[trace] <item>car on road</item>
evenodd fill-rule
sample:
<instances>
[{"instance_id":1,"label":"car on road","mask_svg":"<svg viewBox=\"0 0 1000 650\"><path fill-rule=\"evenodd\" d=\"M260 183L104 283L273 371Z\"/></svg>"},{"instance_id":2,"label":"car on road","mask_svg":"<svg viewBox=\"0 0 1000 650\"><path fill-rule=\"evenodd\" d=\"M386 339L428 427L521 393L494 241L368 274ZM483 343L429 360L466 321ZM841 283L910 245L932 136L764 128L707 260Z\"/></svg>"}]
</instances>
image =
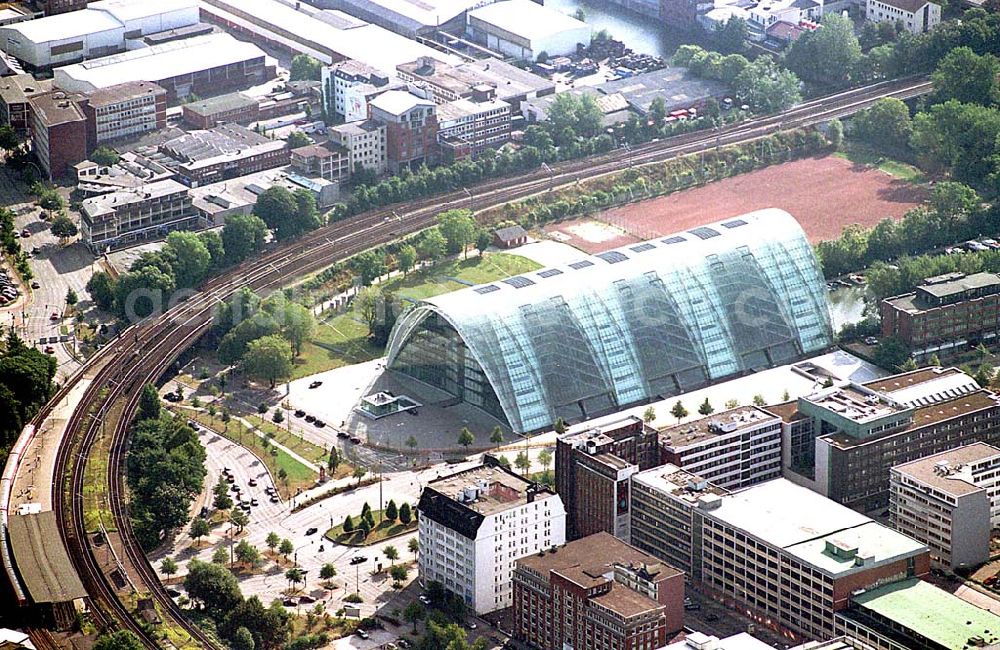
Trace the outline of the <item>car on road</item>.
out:
<instances>
[{"instance_id":1,"label":"car on road","mask_svg":"<svg viewBox=\"0 0 1000 650\"><path fill-rule=\"evenodd\" d=\"M362 443L362 439L360 437L356 436L351 436L349 441L355 444L360 444Z\"/></svg>"},{"instance_id":2,"label":"car on road","mask_svg":"<svg viewBox=\"0 0 1000 650\"><path fill-rule=\"evenodd\" d=\"M338 430L337 435L338 438L347 439L350 437L348 433L344 431L339 431Z\"/></svg>"},{"instance_id":3,"label":"car on road","mask_svg":"<svg viewBox=\"0 0 1000 650\"><path fill-rule=\"evenodd\" d=\"M21 232L20 234L22 238L27 238L31 236L31 232L28 228L24 228Z\"/></svg>"},{"instance_id":4,"label":"car on road","mask_svg":"<svg viewBox=\"0 0 1000 650\"><path fill-rule=\"evenodd\" d=\"M697 611L701 609L700 603L693 602L684 604L684 609L688 611Z\"/></svg>"},{"instance_id":5,"label":"car on road","mask_svg":"<svg viewBox=\"0 0 1000 650\"><path fill-rule=\"evenodd\" d=\"M359 628L355 633L358 637L364 640L368 640L371 636L364 630Z\"/></svg>"},{"instance_id":6,"label":"car on road","mask_svg":"<svg viewBox=\"0 0 1000 650\"><path fill-rule=\"evenodd\" d=\"M317 419L312 423L318 428L324 428L326 425L324 421Z\"/></svg>"},{"instance_id":7,"label":"car on road","mask_svg":"<svg viewBox=\"0 0 1000 650\"><path fill-rule=\"evenodd\" d=\"M431 601L429 597L425 594L421 594L417 597L423 604L428 605L432 602Z\"/></svg>"},{"instance_id":8,"label":"car on road","mask_svg":"<svg viewBox=\"0 0 1000 650\"><path fill-rule=\"evenodd\" d=\"M353 556L350 561L350 565L356 565L361 564L367 561L367 557L358 555L360 556Z\"/></svg>"},{"instance_id":9,"label":"car on road","mask_svg":"<svg viewBox=\"0 0 1000 650\"><path fill-rule=\"evenodd\" d=\"M310 383L308 387L309 389L313 389L317 388L321 386L323 382L321 381L314 381Z\"/></svg>"},{"instance_id":10,"label":"car on road","mask_svg":"<svg viewBox=\"0 0 1000 650\"><path fill-rule=\"evenodd\" d=\"M310 527L305 531L305 535L308 536L315 534L319 530L315 527Z\"/></svg>"},{"instance_id":11,"label":"car on road","mask_svg":"<svg viewBox=\"0 0 1000 650\"><path fill-rule=\"evenodd\" d=\"M31 282L31 287L34 289L39 289L41 285L40 284L37 280Z\"/></svg>"},{"instance_id":12,"label":"car on road","mask_svg":"<svg viewBox=\"0 0 1000 650\"><path fill-rule=\"evenodd\" d=\"M55 352L54 348L51 346L46 346L44 350L45 354L54 354Z\"/></svg>"},{"instance_id":13,"label":"car on road","mask_svg":"<svg viewBox=\"0 0 1000 650\"><path fill-rule=\"evenodd\" d=\"M269 500L270 500L271 503L279 503L280 500L278 496L276 495L272 495Z\"/></svg>"},{"instance_id":14,"label":"car on road","mask_svg":"<svg viewBox=\"0 0 1000 650\"><path fill-rule=\"evenodd\" d=\"M248 485L251 487L256 487L257 485L257 483L255 479L249 479L248 481Z\"/></svg>"},{"instance_id":15,"label":"car on road","mask_svg":"<svg viewBox=\"0 0 1000 650\"><path fill-rule=\"evenodd\" d=\"M200 426L194 421L189 419L188 421L187 419L187 426L189 427L196 432L200 430Z\"/></svg>"},{"instance_id":16,"label":"car on road","mask_svg":"<svg viewBox=\"0 0 1000 650\"><path fill-rule=\"evenodd\" d=\"M315 416L310 415L306 415L305 417L305 421L309 423L311 423L315 421Z\"/></svg>"},{"instance_id":17,"label":"car on road","mask_svg":"<svg viewBox=\"0 0 1000 650\"><path fill-rule=\"evenodd\" d=\"M300 418L305 416L306 414L304 410L299 409L294 412L295 417L299 417Z\"/></svg>"},{"instance_id":18,"label":"car on road","mask_svg":"<svg viewBox=\"0 0 1000 650\"><path fill-rule=\"evenodd\" d=\"M56 312L52 312L49 317L50 321L58 321L59 319L59 314Z\"/></svg>"}]
</instances>

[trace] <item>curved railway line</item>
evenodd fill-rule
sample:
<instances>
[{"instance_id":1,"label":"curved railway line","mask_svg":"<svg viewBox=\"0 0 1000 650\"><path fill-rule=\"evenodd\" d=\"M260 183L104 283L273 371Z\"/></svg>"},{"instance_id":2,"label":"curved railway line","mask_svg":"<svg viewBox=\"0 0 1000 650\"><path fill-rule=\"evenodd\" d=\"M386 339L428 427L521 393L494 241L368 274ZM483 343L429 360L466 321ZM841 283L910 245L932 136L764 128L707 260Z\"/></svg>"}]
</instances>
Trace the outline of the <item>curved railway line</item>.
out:
<instances>
[{"instance_id":1,"label":"curved railway line","mask_svg":"<svg viewBox=\"0 0 1000 650\"><path fill-rule=\"evenodd\" d=\"M800 104L785 113L713 130L690 133L582 160L560 163L516 177L488 181L468 188L474 200L463 190L430 199L373 210L318 229L206 281L201 290L157 316L127 328L116 341L109 343L72 376L32 422L36 428L51 414L52 408L86 377L92 379L72 415L59 446L54 472L53 505L66 547L90 599L96 622L103 627L132 629L148 648L164 647L164 642L141 627L118 595L120 590L98 561L94 542L88 536L84 522L84 470L88 462L108 462L108 504L117 530L102 542L112 547L116 536L124 552L119 559L135 591L149 594L173 627L185 630L193 644L208 648L223 646L187 619L165 590L131 532L124 484L124 460L130 423L143 384L156 381L185 350L192 346L211 324L215 307L244 285L258 292L273 289L365 250L430 226L440 211L467 206L471 199L479 210L534 195L554 187L619 171L626 165L645 165L708 149L755 140L783 128L814 124L854 113L882 97L909 98L930 91L930 82L923 77L880 83ZM113 425L107 444L110 452L108 459L90 457L101 436L108 435L108 425ZM43 634L39 647L55 647Z\"/></svg>"}]
</instances>

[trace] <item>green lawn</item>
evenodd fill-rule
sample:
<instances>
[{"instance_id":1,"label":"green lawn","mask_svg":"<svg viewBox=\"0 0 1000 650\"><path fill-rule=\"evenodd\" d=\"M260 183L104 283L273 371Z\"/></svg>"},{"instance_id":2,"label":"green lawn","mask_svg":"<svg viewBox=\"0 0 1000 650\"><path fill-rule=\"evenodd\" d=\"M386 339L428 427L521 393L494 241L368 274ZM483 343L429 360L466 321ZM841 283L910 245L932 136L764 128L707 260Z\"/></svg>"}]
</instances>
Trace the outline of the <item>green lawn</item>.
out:
<instances>
[{"instance_id":1,"label":"green lawn","mask_svg":"<svg viewBox=\"0 0 1000 650\"><path fill-rule=\"evenodd\" d=\"M362 538L362 531L357 528L360 522L360 517L355 513L351 513L356 529L349 533L344 533L342 523L330 529L325 533L325 537L339 544L350 546L366 546L416 530L419 522L414 518L407 524L402 524L398 520L391 522L384 520L379 523L380 510L371 510L376 524L367 538ZM397 549L402 553L405 549Z\"/></svg>"},{"instance_id":2,"label":"green lawn","mask_svg":"<svg viewBox=\"0 0 1000 650\"><path fill-rule=\"evenodd\" d=\"M540 269L540 265L524 257L503 253L488 253L484 256L442 263L430 268L408 274L405 278L398 276L382 284L382 289L406 300L419 300L464 288L472 284L481 284ZM313 340L303 346L302 354L296 361L292 379L307 376L335 368L371 360L383 355L385 350L369 343L367 325L357 313L352 310L318 322Z\"/></svg>"},{"instance_id":3,"label":"green lawn","mask_svg":"<svg viewBox=\"0 0 1000 650\"><path fill-rule=\"evenodd\" d=\"M922 172L917 168L907 163L892 159L860 143L854 142L845 142L843 151L835 152L834 156L848 160L854 163L876 168L901 180L913 183L923 182L924 178Z\"/></svg>"},{"instance_id":4,"label":"green lawn","mask_svg":"<svg viewBox=\"0 0 1000 650\"><path fill-rule=\"evenodd\" d=\"M270 435L275 442L288 448L303 458L318 465L325 467L328 459L326 449L289 432L284 426L262 418L258 415L252 414L245 417L260 430ZM330 478L340 478L350 475L353 468L343 461L338 464L335 475Z\"/></svg>"}]
</instances>

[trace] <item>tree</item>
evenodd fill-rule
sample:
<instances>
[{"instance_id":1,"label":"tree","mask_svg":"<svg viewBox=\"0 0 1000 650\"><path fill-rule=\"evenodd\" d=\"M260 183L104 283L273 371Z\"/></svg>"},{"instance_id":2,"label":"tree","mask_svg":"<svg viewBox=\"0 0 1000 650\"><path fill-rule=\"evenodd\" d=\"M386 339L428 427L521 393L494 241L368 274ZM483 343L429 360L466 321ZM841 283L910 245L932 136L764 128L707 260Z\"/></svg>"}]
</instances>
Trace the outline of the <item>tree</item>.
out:
<instances>
[{"instance_id":1,"label":"tree","mask_svg":"<svg viewBox=\"0 0 1000 650\"><path fill-rule=\"evenodd\" d=\"M50 229L53 235L62 240L68 239L74 237L78 234L78 228L69 216L65 214L60 214L51 222Z\"/></svg>"},{"instance_id":2,"label":"tree","mask_svg":"<svg viewBox=\"0 0 1000 650\"><path fill-rule=\"evenodd\" d=\"M426 615L426 610L422 602L418 600L414 600L403 609L403 617L406 621L411 623L413 627L413 632L416 633L417 629L417 623L423 619Z\"/></svg>"},{"instance_id":3,"label":"tree","mask_svg":"<svg viewBox=\"0 0 1000 650\"><path fill-rule=\"evenodd\" d=\"M843 140L843 125L841 121L835 118L829 122L827 129L827 137L831 147L836 150L842 146Z\"/></svg>"},{"instance_id":4,"label":"tree","mask_svg":"<svg viewBox=\"0 0 1000 650\"><path fill-rule=\"evenodd\" d=\"M820 28L813 31L807 31L790 46L785 58L786 65L802 79L822 85L842 86L848 84L855 73L862 58L861 48L852 22L838 13L830 12L822 17Z\"/></svg>"},{"instance_id":5,"label":"tree","mask_svg":"<svg viewBox=\"0 0 1000 650\"><path fill-rule=\"evenodd\" d=\"M353 305L355 310L363 320L367 323L369 337L374 334L376 322L380 311L380 306L384 300L381 287L363 286L356 292Z\"/></svg>"},{"instance_id":6,"label":"tree","mask_svg":"<svg viewBox=\"0 0 1000 650\"><path fill-rule=\"evenodd\" d=\"M408 549L414 557L415 560L419 550L419 541L416 537L409 539L408 545Z\"/></svg>"},{"instance_id":7,"label":"tree","mask_svg":"<svg viewBox=\"0 0 1000 650\"><path fill-rule=\"evenodd\" d=\"M117 164L120 159L118 152L111 148L106 146L99 146L90 154L90 160L100 166L105 167L109 167Z\"/></svg>"},{"instance_id":8,"label":"tree","mask_svg":"<svg viewBox=\"0 0 1000 650\"><path fill-rule=\"evenodd\" d=\"M873 358L876 365L891 371L896 371L911 357L908 348L898 337L892 336L881 340L874 351Z\"/></svg>"},{"instance_id":9,"label":"tree","mask_svg":"<svg viewBox=\"0 0 1000 650\"><path fill-rule=\"evenodd\" d=\"M337 575L336 569L332 563L326 563L322 565L319 574L320 578L325 581L329 581L330 580Z\"/></svg>"},{"instance_id":10,"label":"tree","mask_svg":"<svg viewBox=\"0 0 1000 650\"><path fill-rule=\"evenodd\" d=\"M390 559L391 563L394 565L395 560L399 559L399 552L395 547L390 545L391 546L387 546L382 550L387 559Z\"/></svg>"},{"instance_id":11,"label":"tree","mask_svg":"<svg viewBox=\"0 0 1000 650\"><path fill-rule=\"evenodd\" d=\"M764 113L778 112L801 101L800 82L795 73L778 67L769 56L760 56L746 66L735 78L732 85L737 96L755 112Z\"/></svg>"},{"instance_id":12,"label":"tree","mask_svg":"<svg viewBox=\"0 0 1000 650\"><path fill-rule=\"evenodd\" d=\"M88 292L96 305L105 311L110 310L113 304L115 292L114 281L109 274L103 271L97 271L91 277L86 286Z\"/></svg>"},{"instance_id":13,"label":"tree","mask_svg":"<svg viewBox=\"0 0 1000 650\"><path fill-rule=\"evenodd\" d=\"M336 447L331 446L328 456L327 463L327 468L331 474L335 473L339 465L341 459Z\"/></svg>"},{"instance_id":14,"label":"tree","mask_svg":"<svg viewBox=\"0 0 1000 650\"><path fill-rule=\"evenodd\" d=\"M522 474L526 474L531 465L530 459L527 453L523 451L520 451L515 458L514 465L517 469L521 470Z\"/></svg>"},{"instance_id":15,"label":"tree","mask_svg":"<svg viewBox=\"0 0 1000 650\"><path fill-rule=\"evenodd\" d=\"M347 514L342 525L342 528L345 533L351 533L355 530L355 526L351 515Z\"/></svg>"},{"instance_id":16,"label":"tree","mask_svg":"<svg viewBox=\"0 0 1000 650\"><path fill-rule=\"evenodd\" d=\"M114 305L118 316L124 321L135 322L160 311L165 307L168 298L174 291L176 287L173 275L153 266L146 266L137 271L131 271L120 276L115 286L115 296Z\"/></svg>"},{"instance_id":17,"label":"tree","mask_svg":"<svg viewBox=\"0 0 1000 650\"><path fill-rule=\"evenodd\" d=\"M235 546L235 555L238 561L246 565L255 566L260 560L260 555L256 547L251 544L245 539L243 539Z\"/></svg>"},{"instance_id":18,"label":"tree","mask_svg":"<svg viewBox=\"0 0 1000 650\"><path fill-rule=\"evenodd\" d=\"M418 442L415 436L411 435L406 441L406 445L412 450L416 450L417 446L418 446Z\"/></svg>"},{"instance_id":19,"label":"tree","mask_svg":"<svg viewBox=\"0 0 1000 650\"><path fill-rule=\"evenodd\" d=\"M388 269L385 263L385 259L383 255L376 251L369 250L356 255L350 262L351 267L357 274L360 282L363 287L369 286L379 277L387 273Z\"/></svg>"},{"instance_id":20,"label":"tree","mask_svg":"<svg viewBox=\"0 0 1000 650\"><path fill-rule=\"evenodd\" d=\"M159 418L160 412L160 398L155 386L147 382L143 387L141 391L136 416L138 420L147 419L155 419Z\"/></svg>"},{"instance_id":21,"label":"tree","mask_svg":"<svg viewBox=\"0 0 1000 650\"><path fill-rule=\"evenodd\" d=\"M192 522L189 532L189 537L197 542L199 542L201 538L207 536L210 532L210 527L208 521L201 517L196 517Z\"/></svg>"},{"instance_id":22,"label":"tree","mask_svg":"<svg viewBox=\"0 0 1000 650\"><path fill-rule=\"evenodd\" d=\"M275 409L272 415L272 422L277 424L281 424L284 420L284 415L281 409ZM227 414L224 414L224 418Z\"/></svg>"},{"instance_id":23,"label":"tree","mask_svg":"<svg viewBox=\"0 0 1000 650\"><path fill-rule=\"evenodd\" d=\"M178 565L174 559L168 556L163 558L160 565L160 570L165 576L170 577L177 573L178 569Z\"/></svg>"},{"instance_id":24,"label":"tree","mask_svg":"<svg viewBox=\"0 0 1000 650\"><path fill-rule=\"evenodd\" d=\"M752 403L756 406L761 407L765 406L766 404L765 398L760 394L755 394L752 399Z\"/></svg>"},{"instance_id":25,"label":"tree","mask_svg":"<svg viewBox=\"0 0 1000 650\"><path fill-rule=\"evenodd\" d=\"M211 256L205 243L200 239L196 233L183 231L174 231L167 236L167 247L172 253L173 266L175 279L178 287L195 287L205 277L211 264Z\"/></svg>"},{"instance_id":26,"label":"tree","mask_svg":"<svg viewBox=\"0 0 1000 650\"><path fill-rule=\"evenodd\" d=\"M401 524L406 525L410 524L412 520L413 514L409 503L404 503L400 506L399 515L399 520Z\"/></svg>"},{"instance_id":27,"label":"tree","mask_svg":"<svg viewBox=\"0 0 1000 650\"><path fill-rule=\"evenodd\" d=\"M31 190L37 195L37 204L42 208L48 211L57 211L61 210L65 207L65 203L60 194L55 189L50 187L40 186L39 188Z\"/></svg>"},{"instance_id":28,"label":"tree","mask_svg":"<svg viewBox=\"0 0 1000 650\"><path fill-rule=\"evenodd\" d=\"M256 647L254 638L249 629L243 626L237 628L232 640L232 646L233 650L255 650Z\"/></svg>"},{"instance_id":29,"label":"tree","mask_svg":"<svg viewBox=\"0 0 1000 650\"><path fill-rule=\"evenodd\" d=\"M229 564L230 554L225 547L220 545L214 551L211 560L213 564L221 566L226 566Z\"/></svg>"},{"instance_id":30,"label":"tree","mask_svg":"<svg viewBox=\"0 0 1000 650\"><path fill-rule=\"evenodd\" d=\"M698 409L698 413L702 415L707 416L714 412L714 407L710 403L707 396Z\"/></svg>"},{"instance_id":31,"label":"tree","mask_svg":"<svg viewBox=\"0 0 1000 650\"><path fill-rule=\"evenodd\" d=\"M393 565L390 569L390 576L394 582L394 587L398 588L402 582L406 580L408 576L408 568L404 565Z\"/></svg>"},{"instance_id":32,"label":"tree","mask_svg":"<svg viewBox=\"0 0 1000 650\"><path fill-rule=\"evenodd\" d=\"M290 568L285 573L285 577L293 588L300 582L304 582L305 574L303 570L298 568Z\"/></svg>"},{"instance_id":33,"label":"tree","mask_svg":"<svg viewBox=\"0 0 1000 650\"><path fill-rule=\"evenodd\" d=\"M358 529L361 532L363 540L366 540L370 534L373 527L368 518L362 518Z\"/></svg>"},{"instance_id":34,"label":"tree","mask_svg":"<svg viewBox=\"0 0 1000 650\"><path fill-rule=\"evenodd\" d=\"M185 578L184 583L185 590L192 601L200 603L203 609L212 617L220 620L243 600L238 583L234 575L227 569L218 565L205 563L193 558L188 565L188 573Z\"/></svg>"},{"instance_id":35,"label":"tree","mask_svg":"<svg viewBox=\"0 0 1000 650\"><path fill-rule=\"evenodd\" d=\"M248 345L246 353L243 357L243 364L248 374L257 379L269 382L269 386L273 389L278 380L291 376L292 370L292 354L287 341L277 335L269 335L253 341Z\"/></svg>"},{"instance_id":36,"label":"tree","mask_svg":"<svg viewBox=\"0 0 1000 650\"><path fill-rule=\"evenodd\" d=\"M406 244L401 246L396 256L399 269L403 272L404 276L413 268L417 258L417 252L413 245Z\"/></svg>"},{"instance_id":37,"label":"tree","mask_svg":"<svg viewBox=\"0 0 1000 650\"><path fill-rule=\"evenodd\" d=\"M360 485L361 480L367 472L366 468L362 466L356 466L352 472L352 476L358 480L358 485Z\"/></svg>"},{"instance_id":38,"label":"tree","mask_svg":"<svg viewBox=\"0 0 1000 650\"><path fill-rule=\"evenodd\" d=\"M557 417L554 424L554 430L556 434L561 435L567 431L567 425L562 417Z\"/></svg>"},{"instance_id":39,"label":"tree","mask_svg":"<svg viewBox=\"0 0 1000 650\"><path fill-rule=\"evenodd\" d=\"M253 214L246 215L238 214L227 217L221 233L222 242L226 261L230 264L236 264L246 259L253 253L260 250L264 247L268 230L267 224L258 216Z\"/></svg>"},{"instance_id":40,"label":"tree","mask_svg":"<svg viewBox=\"0 0 1000 650\"><path fill-rule=\"evenodd\" d=\"M286 538L281 540L278 549L279 553L284 556L287 561L288 555L292 553L294 549L292 542Z\"/></svg>"},{"instance_id":41,"label":"tree","mask_svg":"<svg viewBox=\"0 0 1000 650\"><path fill-rule=\"evenodd\" d=\"M671 409L671 414L678 419L678 423L684 418L688 416L688 412L679 399Z\"/></svg>"},{"instance_id":42,"label":"tree","mask_svg":"<svg viewBox=\"0 0 1000 650\"><path fill-rule=\"evenodd\" d=\"M233 501L229 495L229 485L221 475L213 490L214 494L213 507L218 510L227 510L233 506Z\"/></svg>"},{"instance_id":43,"label":"tree","mask_svg":"<svg viewBox=\"0 0 1000 650\"><path fill-rule=\"evenodd\" d=\"M303 344L312 338L315 328L315 319L311 311L299 304L290 301L285 303L283 311L283 321L282 332L292 345L296 357L300 356Z\"/></svg>"},{"instance_id":44,"label":"tree","mask_svg":"<svg viewBox=\"0 0 1000 650\"><path fill-rule=\"evenodd\" d=\"M644 410L642 417L643 420L646 424L650 424L656 420L656 413L654 407L650 406Z\"/></svg>"},{"instance_id":45,"label":"tree","mask_svg":"<svg viewBox=\"0 0 1000 650\"><path fill-rule=\"evenodd\" d=\"M295 81L312 80L317 81L321 80L322 63L313 57L305 54L300 54L293 57L290 68L289 81Z\"/></svg>"},{"instance_id":46,"label":"tree","mask_svg":"<svg viewBox=\"0 0 1000 650\"><path fill-rule=\"evenodd\" d=\"M269 550L273 553L280 543L280 538L275 532L271 531L268 534L265 540L265 543Z\"/></svg>"},{"instance_id":47,"label":"tree","mask_svg":"<svg viewBox=\"0 0 1000 650\"><path fill-rule=\"evenodd\" d=\"M293 131L285 138L288 149L295 149L307 146L311 144L310 138L304 133L300 131Z\"/></svg>"},{"instance_id":48,"label":"tree","mask_svg":"<svg viewBox=\"0 0 1000 650\"><path fill-rule=\"evenodd\" d=\"M15 130L9 123L4 125L0 126L0 149L10 152L17 150L20 145L20 143Z\"/></svg>"},{"instance_id":49,"label":"tree","mask_svg":"<svg viewBox=\"0 0 1000 650\"><path fill-rule=\"evenodd\" d=\"M394 522L398 517L398 509L396 504L394 500L391 499L385 509L384 515L385 519L390 522Z\"/></svg>"},{"instance_id":50,"label":"tree","mask_svg":"<svg viewBox=\"0 0 1000 650\"><path fill-rule=\"evenodd\" d=\"M907 148L912 132L912 124L908 107L903 101L895 98L882 98L873 103L871 107L857 113L851 121L851 132L854 138L887 152L902 152Z\"/></svg>"},{"instance_id":51,"label":"tree","mask_svg":"<svg viewBox=\"0 0 1000 650\"><path fill-rule=\"evenodd\" d=\"M371 512L371 507L367 501L362 505L361 515L363 518L368 516L367 515Z\"/></svg>"},{"instance_id":52,"label":"tree","mask_svg":"<svg viewBox=\"0 0 1000 650\"><path fill-rule=\"evenodd\" d=\"M249 517L245 511L240 508L236 508L232 512L230 516L231 523L238 528L238 533L242 533L245 527L249 522Z\"/></svg>"},{"instance_id":53,"label":"tree","mask_svg":"<svg viewBox=\"0 0 1000 650\"><path fill-rule=\"evenodd\" d=\"M458 444L466 448L466 449L474 443L475 438L471 431L467 427L463 427L459 435L457 440Z\"/></svg>"},{"instance_id":54,"label":"tree","mask_svg":"<svg viewBox=\"0 0 1000 650\"><path fill-rule=\"evenodd\" d=\"M544 449L539 452L537 459L540 465L541 464L546 475L548 474L548 469L551 464L553 459L552 453L549 449Z\"/></svg>"},{"instance_id":55,"label":"tree","mask_svg":"<svg viewBox=\"0 0 1000 650\"><path fill-rule=\"evenodd\" d=\"M934 367L941 367L941 362L936 352L932 354L928 360L928 365Z\"/></svg>"},{"instance_id":56,"label":"tree","mask_svg":"<svg viewBox=\"0 0 1000 650\"><path fill-rule=\"evenodd\" d=\"M481 256L485 254L485 253L492 244L492 237L488 231L484 230L480 230L476 237L475 246Z\"/></svg>"},{"instance_id":57,"label":"tree","mask_svg":"<svg viewBox=\"0 0 1000 650\"><path fill-rule=\"evenodd\" d=\"M133 632L126 630L121 630L111 634L107 634L100 636L94 646L94 650L141 650L145 647L139 639Z\"/></svg>"},{"instance_id":58,"label":"tree","mask_svg":"<svg viewBox=\"0 0 1000 650\"><path fill-rule=\"evenodd\" d=\"M71 306L77 304L78 300L78 296L76 292L70 287L67 291L66 297L65 299L67 304Z\"/></svg>"},{"instance_id":59,"label":"tree","mask_svg":"<svg viewBox=\"0 0 1000 650\"><path fill-rule=\"evenodd\" d=\"M729 54L744 52L747 48L747 42L749 35L748 25L744 19L736 17L730 17L724 25L717 27L713 35L716 46L720 52Z\"/></svg>"},{"instance_id":60,"label":"tree","mask_svg":"<svg viewBox=\"0 0 1000 650\"><path fill-rule=\"evenodd\" d=\"M421 258L435 262L441 259L444 255L447 249L448 243L438 226L427 230L417 244L417 250Z\"/></svg>"},{"instance_id":61,"label":"tree","mask_svg":"<svg viewBox=\"0 0 1000 650\"><path fill-rule=\"evenodd\" d=\"M987 106L995 104L1000 100L1000 92L998 88L997 77L1000 72L1000 61L992 54L977 55L970 47L962 46L950 50L939 63L931 77L935 90L933 98L934 103L942 103L953 99L963 103L972 103Z\"/></svg>"},{"instance_id":62,"label":"tree","mask_svg":"<svg viewBox=\"0 0 1000 650\"><path fill-rule=\"evenodd\" d=\"M287 189L280 185L268 188L258 196L253 212L257 216L271 229L277 231L281 223L292 220L297 209L295 198Z\"/></svg>"},{"instance_id":63,"label":"tree","mask_svg":"<svg viewBox=\"0 0 1000 650\"><path fill-rule=\"evenodd\" d=\"M438 216L438 226L447 243L447 251L452 254L456 254L467 250L468 245L474 241L476 230L475 222L468 210L453 209L445 212Z\"/></svg>"},{"instance_id":64,"label":"tree","mask_svg":"<svg viewBox=\"0 0 1000 650\"><path fill-rule=\"evenodd\" d=\"M503 434L502 430L500 426L495 426L491 434L490 438L490 442L498 447L503 443Z\"/></svg>"},{"instance_id":65,"label":"tree","mask_svg":"<svg viewBox=\"0 0 1000 650\"><path fill-rule=\"evenodd\" d=\"M726 401L725 406L726 410L730 410L735 408L739 406L739 400L734 399L730 399Z\"/></svg>"}]
</instances>

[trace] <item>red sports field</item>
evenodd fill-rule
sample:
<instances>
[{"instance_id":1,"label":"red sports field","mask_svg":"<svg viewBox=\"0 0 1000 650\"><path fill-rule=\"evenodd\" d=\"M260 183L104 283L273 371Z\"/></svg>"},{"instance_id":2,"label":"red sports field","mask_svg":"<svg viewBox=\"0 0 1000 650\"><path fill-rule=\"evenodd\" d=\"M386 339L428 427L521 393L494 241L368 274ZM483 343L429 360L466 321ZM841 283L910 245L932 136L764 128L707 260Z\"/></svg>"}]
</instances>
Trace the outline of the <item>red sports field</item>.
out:
<instances>
[{"instance_id":1,"label":"red sports field","mask_svg":"<svg viewBox=\"0 0 1000 650\"><path fill-rule=\"evenodd\" d=\"M926 194L923 188L895 178L881 171L832 156L805 159L771 167L659 198L606 211L589 218L552 224L545 229L552 237L591 253L603 251L637 241L684 230L755 210L773 207L784 209L798 220L812 242L837 238L845 226L854 223L869 227L886 217L901 218L906 211L922 203Z\"/></svg>"}]
</instances>

